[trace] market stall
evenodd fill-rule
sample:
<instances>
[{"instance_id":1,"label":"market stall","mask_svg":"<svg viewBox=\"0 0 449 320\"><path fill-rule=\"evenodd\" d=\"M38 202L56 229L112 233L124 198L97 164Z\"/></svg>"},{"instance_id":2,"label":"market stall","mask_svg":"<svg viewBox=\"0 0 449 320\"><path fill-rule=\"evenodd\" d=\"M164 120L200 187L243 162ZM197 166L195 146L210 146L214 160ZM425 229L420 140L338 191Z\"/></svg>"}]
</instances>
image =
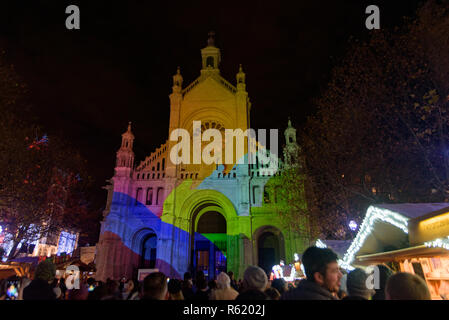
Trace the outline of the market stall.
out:
<instances>
[{"instance_id":1,"label":"market stall","mask_svg":"<svg viewBox=\"0 0 449 320\"><path fill-rule=\"evenodd\" d=\"M421 276L427 283L433 299L449 299L449 203L424 203L422 204L388 204L372 206L368 208L365 218L355 238L346 253L343 260L354 267L364 267L379 264L386 264L398 271L409 272Z\"/></svg>"}]
</instances>

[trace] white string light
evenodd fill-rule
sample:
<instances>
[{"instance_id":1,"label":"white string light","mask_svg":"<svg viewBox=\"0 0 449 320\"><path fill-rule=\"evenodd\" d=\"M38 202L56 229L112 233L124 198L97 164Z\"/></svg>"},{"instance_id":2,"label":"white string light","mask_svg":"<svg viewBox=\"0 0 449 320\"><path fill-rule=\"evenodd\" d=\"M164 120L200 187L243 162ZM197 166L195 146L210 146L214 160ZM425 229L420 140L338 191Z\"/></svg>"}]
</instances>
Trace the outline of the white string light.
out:
<instances>
[{"instance_id":1,"label":"white string light","mask_svg":"<svg viewBox=\"0 0 449 320\"><path fill-rule=\"evenodd\" d=\"M351 266L344 261L340 259L339 258L337 262L339 266L349 271L351 271L355 269L355 268ZM327 248L327 246L322 240L318 239L315 244L316 247L323 248Z\"/></svg>"},{"instance_id":2,"label":"white string light","mask_svg":"<svg viewBox=\"0 0 449 320\"><path fill-rule=\"evenodd\" d=\"M445 239L438 238L432 241L426 242L423 244L427 247L438 247L443 248L449 250L449 236Z\"/></svg>"},{"instance_id":3,"label":"white string light","mask_svg":"<svg viewBox=\"0 0 449 320\"><path fill-rule=\"evenodd\" d=\"M321 248L327 248L327 245L323 242L321 241L323 240L318 239L316 242L316 247Z\"/></svg>"},{"instance_id":4,"label":"white string light","mask_svg":"<svg viewBox=\"0 0 449 320\"><path fill-rule=\"evenodd\" d=\"M350 265L354 259L355 255L360 249L368 236L372 232L375 221L380 220L389 223L400 229L405 233L408 234L408 218L387 209L370 206L359 230L353 242L352 242L343 259L343 263L347 266L351 266Z\"/></svg>"}]
</instances>

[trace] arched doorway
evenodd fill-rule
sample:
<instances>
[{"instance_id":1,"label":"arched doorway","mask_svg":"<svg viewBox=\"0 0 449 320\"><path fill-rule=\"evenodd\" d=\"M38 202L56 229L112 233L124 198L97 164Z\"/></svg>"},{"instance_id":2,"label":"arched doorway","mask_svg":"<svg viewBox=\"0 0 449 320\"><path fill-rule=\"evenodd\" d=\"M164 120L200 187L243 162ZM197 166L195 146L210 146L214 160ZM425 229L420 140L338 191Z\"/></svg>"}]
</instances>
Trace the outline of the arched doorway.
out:
<instances>
[{"instance_id":1,"label":"arched doorway","mask_svg":"<svg viewBox=\"0 0 449 320\"><path fill-rule=\"evenodd\" d=\"M226 262L227 240L227 229L226 220L222 214L217 211L212 207L207 207L198 212L192 220L194 233L192 239L193 245L192 264L193 273L197 274L198 271L202 271L209 280L216 278L220 272L226 272L227 263Z\"/></svg>"},{"instance_id":2,"label":"arched doorway","mask_svg":"<svg viewBox=\"0 0 449 320\"><path fill-rule=\"evenodd\" d=\"M271 270L274 265L279 264L280 260L285 260L285 256L284 239L282 234L279 229L271 226L267 226L262 228L261 228L256 232L257 246L257 257L258 265L263 269L264 269L268 275L271 271Z\"/></svg>"},{"instance_id":3,"label":"arched doorway","mask_svg":"<svg viewBox=\"0 0 449 320\"><path fill-rule=\"evenodd\" d=\"M280 259L279 246L279 241L276 235L271 232L265 232L259 237L258 242L258 264L261 268L265 270L268 275L275 264L279 264Z\"/></svg>"},{"instance_id":4,"label":"arched doorway","mask_svg":"<svg viewBox=\"0 0 449 320\"><path fill-rule=\"evenodd\" d=\"M132 239L132 251L138 255L138 259L135 265L137 268L154 268L156 264L157 244L157 236L153 229L148 228L144 228L135 232L135 233Z\"/></svg>"},{"instance_id":5,"label":"arched doorway","mask_svg":"<svg viewBox=\"0 0 449 320\"><path fill-rule=\"evenodd\" d=\"M143 238L141 246L140 259L140 268L154 268L156 263L157 238L156 234L152 233L149 233Z\"/></svg>"}]
</instances>

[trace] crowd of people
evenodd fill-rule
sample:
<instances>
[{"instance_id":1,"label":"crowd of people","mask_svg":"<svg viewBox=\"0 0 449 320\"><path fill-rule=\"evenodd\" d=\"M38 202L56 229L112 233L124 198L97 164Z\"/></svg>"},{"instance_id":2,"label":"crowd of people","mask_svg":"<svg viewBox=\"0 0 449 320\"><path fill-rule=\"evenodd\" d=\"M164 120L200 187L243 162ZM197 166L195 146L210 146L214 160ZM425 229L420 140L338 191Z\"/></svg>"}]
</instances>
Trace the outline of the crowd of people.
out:
<instances>
[{"instance_id":1,"label":"crowd of people","mask_svg":"<svg viewBox=\"0 0 449 320\"><path fill-rule=\"evenodd\" d=\"M163 272L155 272L147 275L141 283L134 279L108 280L103 282L90 278L84 279L78 289L68 289L64 281L55 278L56 270L54 264L48 261L41 262L36 269L34 279L22 278L20 288L17 299L22 300L185 300L195 301L216 300L353 300L430 300L430 294L425 281L421 278L413 274L400 272L395 273L382 264L378 266L379 278L375 287L371 290L368 284L368 275L363 269L356 269L346 274L338 265L337 256L331 249L314 247L307 248L302 257L306 278L287 283L284 279L269 280L264 270L256 266L249 266L245 271L241 280L236 281L232 272L221 272L215 280L208 281L203 272L198 272L194 280L188 271L182 279L168 279ZM6 282L0 283L0 300L4 300L6 296Z\"/></svg>"}]
</instances>

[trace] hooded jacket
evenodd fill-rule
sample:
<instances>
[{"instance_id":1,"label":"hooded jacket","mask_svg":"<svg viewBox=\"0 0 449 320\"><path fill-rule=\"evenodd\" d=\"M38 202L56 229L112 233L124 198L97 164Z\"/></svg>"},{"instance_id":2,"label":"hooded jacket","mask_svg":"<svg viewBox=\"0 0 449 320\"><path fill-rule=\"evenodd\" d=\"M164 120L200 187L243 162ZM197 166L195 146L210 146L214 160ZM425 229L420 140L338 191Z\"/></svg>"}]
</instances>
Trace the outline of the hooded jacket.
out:
<instances>
[{"instance_id":1,"label":"hooded jacket","mask_svg":"<svg viewBox=\"0 0 449 320\"><path fill-rule=\"evenodd\" d=\"M286 292L281 296L281 300L338 300L338 298L334 297L331 292L314 282L307 280L302 280L295 289Z\"/></svg>"}]
</instances>

